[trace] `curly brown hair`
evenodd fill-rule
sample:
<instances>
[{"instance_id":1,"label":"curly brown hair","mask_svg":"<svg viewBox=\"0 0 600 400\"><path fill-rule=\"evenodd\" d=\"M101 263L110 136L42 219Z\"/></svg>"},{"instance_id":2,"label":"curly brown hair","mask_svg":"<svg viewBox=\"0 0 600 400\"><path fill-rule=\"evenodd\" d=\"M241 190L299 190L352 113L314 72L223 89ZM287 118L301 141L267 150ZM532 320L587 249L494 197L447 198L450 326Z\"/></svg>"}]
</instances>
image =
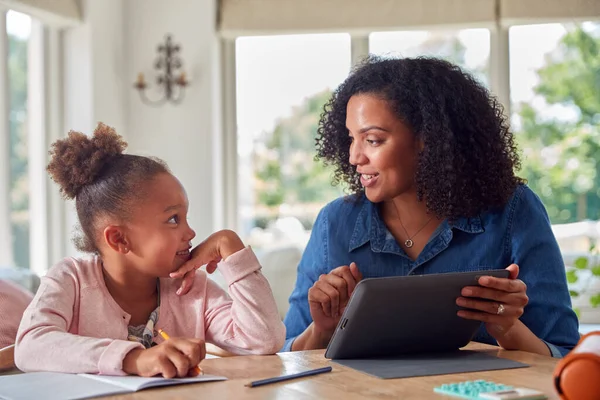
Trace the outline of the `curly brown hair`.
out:
<instances>
[{"instance_id":1,"label":"curly brown hair","mask_svg":"<svg viewBox=\"0 0 600 400\"><path fill-rule=\"evenodd\" d=\"M170 173L167 165L160 159L122 153L128 145L114 129L100 122L91 137L79 132L70 131L65 139L58 140L52 144L50 152L51 159L46 169L53 180L59 185L62 195L67 199L75 199L76 208L81 229L81 234L75 236L74 241L78 249L84 252L98 253L96 224L101 216L109 216L124 221L131 215L131 209L134 199L143 198L144 184L160 173Z\"/></svg>"},{"instance_id":2,"label":"curly brown hair","mask_svg":"<svg viewBox=\"0 0 600 400\"><path fill-rule=\"evenodd\" d=\"M502 106L481 83L455 65L440 59L425 57L396 59L370 56L357 66L350 75L335 91L324 107L320 120L316 138L317 158L335 167L333 184L346 183L350 192L360 195L364 192L356 168L349 162L351 142L346 124L346 108L351 97L358 94L372 94L387 100L396 116L408 126L424 146L418 157L415 181L419 200L424 200L428 209L437 216L450 219L475 216L486 210L504 206L518 185L526 182L514 174L520 167L519 155Z\"/></svg>"}]
</instances>

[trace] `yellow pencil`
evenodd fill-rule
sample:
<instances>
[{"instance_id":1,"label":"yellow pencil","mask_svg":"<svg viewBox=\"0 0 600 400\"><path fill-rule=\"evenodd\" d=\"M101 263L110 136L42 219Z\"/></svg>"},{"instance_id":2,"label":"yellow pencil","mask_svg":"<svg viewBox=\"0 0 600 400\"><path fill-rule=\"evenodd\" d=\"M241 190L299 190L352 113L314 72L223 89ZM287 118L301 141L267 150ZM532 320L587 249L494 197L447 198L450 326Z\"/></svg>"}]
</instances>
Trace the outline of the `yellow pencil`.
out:
<instances>
[{"instance_id":1,"label":"yellow pencil","mask_svg":"<svg viewBox=\"0 0 600 400\"><path fill-rule=\"evenodd\" d=\"M162 339L168 340L170 339L169 335L163 330L162 329L158 329L158 333L164 338ZM199 366L195 366L192 370L196 373L195 374L194 376L203 375L203 371L202 370Z\"/></svg>"}]
</instances>

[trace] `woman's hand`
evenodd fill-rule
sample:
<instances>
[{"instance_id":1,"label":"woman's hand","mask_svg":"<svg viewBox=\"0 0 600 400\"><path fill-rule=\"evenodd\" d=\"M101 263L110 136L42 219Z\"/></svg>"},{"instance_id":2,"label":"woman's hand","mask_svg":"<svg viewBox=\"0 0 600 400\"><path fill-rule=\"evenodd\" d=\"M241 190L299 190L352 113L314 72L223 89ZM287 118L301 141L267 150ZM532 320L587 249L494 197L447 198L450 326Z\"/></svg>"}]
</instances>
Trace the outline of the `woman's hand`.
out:
<instances>
[{"instance_id":1,"label":"woman's hand","mask_svg":"<svg viewBox=\"0 0 600 400\"><path fill-rule=\"evenodd\" d=\"M456 304L469 310L459 310L458 315L463 318L477 320L484 322L488 333L497 340L500 345L504 347L501 343L509 336L513 327L521 325L518 319L524 314L524 308L528 303L527 288L524 282L518 279L519 269L518 265L512 264L507 269L510 273L509 279L483 276L479 279L479 284L483 287L466 287L462 289L462 296L456 300Z\"/></svg>"},{"instance_id":2,"label":"woman's hand","mask_svg":"<svg viewBox=\"0 0 600 400\"><path fill-rule=\"evenodd\" d=\"M341 266L331 271L330 273L321 275L318 281L308 290L308 300L311 314L314 324L314 329L319 333L333 333L346 306L350 297L356 286L362 279L362 275L355 263L351 263L350 266Z\"/></svg>"},{"instance_id":3,"label":"woman's hand","mask_svg":"<svg viewBox=\"0 0 600 400\"><path fill-rule=\"evenodd\" d=\"M202 266L206 264L206 271L211 274L216 270L218 262L239 251L245 248L244 244L236 233L230 230L222 230L211 235L197 246L191 252L191 258L176 271L170 274L171 278L183 278L181 285L177 292L178 295L183 295L189 292L193 284L195 271Z\"/></svg>"},{"instance_id":4,"label":"woman's hand","mask_svg":"<svg viewBox=\"0 0 600 400\"><path fill-rule=\"evenodd\" d=\"M129 352L125 357L123 361L123 371L129 374L150 377L160 375L166 378L181 377L185 377L191 375L191 370L199 364L205 357L206 353L204 340L198 339L194 339L172 338L156 346L146 349L135 349Z\"/></svg>"}]
</instances>

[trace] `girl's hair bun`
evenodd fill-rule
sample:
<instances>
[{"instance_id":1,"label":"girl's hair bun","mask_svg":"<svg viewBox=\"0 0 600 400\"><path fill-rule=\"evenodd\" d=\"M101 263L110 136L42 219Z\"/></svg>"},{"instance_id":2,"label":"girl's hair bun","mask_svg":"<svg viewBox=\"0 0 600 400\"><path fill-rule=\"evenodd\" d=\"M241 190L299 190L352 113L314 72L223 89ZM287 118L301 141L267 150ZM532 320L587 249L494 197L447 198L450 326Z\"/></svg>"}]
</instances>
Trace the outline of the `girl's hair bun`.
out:
<instances>
[{"instance_id":1,"label":"girl's hair bun","mask_svg":"<svg viewBox=\"0 0 600 400\"><path fill-rule=\"evenodd\" d=\"M47 170L52 178L60 187L61 192L67 199L74 199L86 185L90 185L99 177L103 167L113 159L121 155L128 145L123 139L112 127L99 123L91 138L81 132L69 131L67 138L59 140L53 143L50 151L51 159L48 165Z\"/></svg>"}]
</instances>

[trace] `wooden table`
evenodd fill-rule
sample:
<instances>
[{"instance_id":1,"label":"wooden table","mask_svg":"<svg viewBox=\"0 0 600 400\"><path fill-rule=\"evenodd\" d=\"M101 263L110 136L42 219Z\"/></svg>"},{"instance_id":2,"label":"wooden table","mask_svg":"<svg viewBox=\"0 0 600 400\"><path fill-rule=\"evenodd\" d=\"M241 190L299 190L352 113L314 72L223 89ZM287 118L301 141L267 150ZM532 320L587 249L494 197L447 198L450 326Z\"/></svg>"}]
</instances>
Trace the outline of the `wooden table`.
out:
<instances>
[{"instance_id":1,"label":"wooden table","mask_svg":"<svg viewBox=\"0 0 600 400\"><path fill-rule=\"evenodd\" d=\"M204 360L201 365L205 373L229 377L229 381L184 385L144 391L133 394L109 397L110 399L147 400L186 399L325 399L344 400L372 398L377 399L390 399L419 400L428 399L441 400L458 398L443 396L433 392L433 388L445 383L482 379L515 386L521 386L541 390L551 399L559 399L552 385L552 373L558 360L549 357L518 351L504 351L492 346L472 343L466 349L481 351L528 364L529 368L400 379L379 379L337 364L325 359L323 350L301 352L283 353L272 356L257 356L235 357ZM333 372L255 388L248 388L243 385L249 381L321 367L329 365L333 367Z\"/></svg>"}]
</instances>

